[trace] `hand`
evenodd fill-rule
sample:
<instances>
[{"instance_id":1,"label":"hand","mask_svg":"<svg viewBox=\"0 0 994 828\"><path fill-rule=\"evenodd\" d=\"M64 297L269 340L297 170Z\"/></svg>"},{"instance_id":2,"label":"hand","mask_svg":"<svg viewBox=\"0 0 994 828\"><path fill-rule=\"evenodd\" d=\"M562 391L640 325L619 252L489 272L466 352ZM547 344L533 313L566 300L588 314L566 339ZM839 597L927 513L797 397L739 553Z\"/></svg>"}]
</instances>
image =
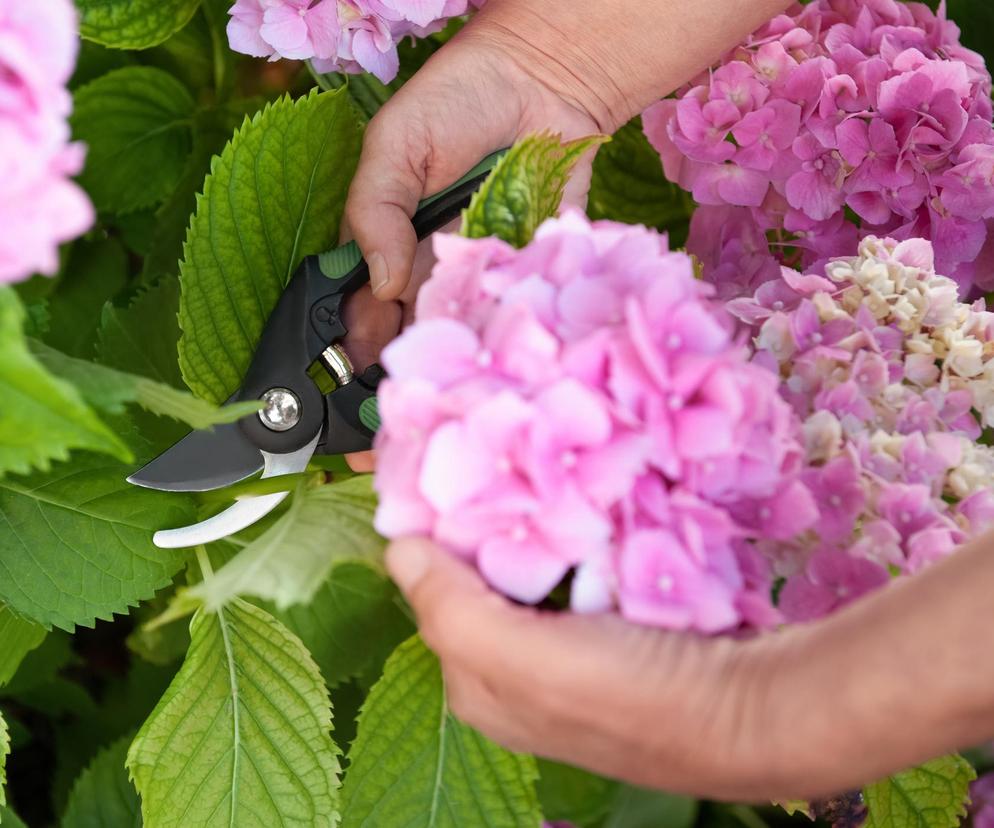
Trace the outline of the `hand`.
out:
<instances>
[{"instance_id":1,"label":"hand","mask_svg":"<svg viewBox=\"0 0 994 828\"><path fill-rule=\"evenodd\" d=\"M418 245L410 221L419 200L454 183L485 156L534 131L552 130L567 139L599 132L599 123L538 72L522 68L523 55L508 47L507 33L496 35L484 21L476 20L448 44L384 106L368 126L361 161L351 187L342 229L343 239L355 237L369 264L371 286L352 297L345 311L350 334L345 343L358 370L376 361L381 350L412 318L417 293L433 266L430 239ZM591 176L592 156L581 163L567 190L566 201L582 206ZM367 452L348 456L352 469L362 472L373 470L373 455ZM441 231L456 231L458 220Z\"/></svg>"},{"instance_id":2,"label":"hand","mask_svg":"<svg viewBox=\"0 0 994 828\"><path fill-rule=\"evenodd\" d=\"M423 638L440 658L450 705L458 717L510 749L535 753L633 783L715 799L754 801L819 798L856 788L935 756L982 742L994 736L994 661L989 655L994 638L994 610L989 599L994 582L990 535L922 574L901 581L823 621L749 639L711 638L633 626L616 617L554 614L514 605L488 589L475 572L425 539L394 542L388 553L387 565L416 613Z\"/></svg>"}]
</instances>

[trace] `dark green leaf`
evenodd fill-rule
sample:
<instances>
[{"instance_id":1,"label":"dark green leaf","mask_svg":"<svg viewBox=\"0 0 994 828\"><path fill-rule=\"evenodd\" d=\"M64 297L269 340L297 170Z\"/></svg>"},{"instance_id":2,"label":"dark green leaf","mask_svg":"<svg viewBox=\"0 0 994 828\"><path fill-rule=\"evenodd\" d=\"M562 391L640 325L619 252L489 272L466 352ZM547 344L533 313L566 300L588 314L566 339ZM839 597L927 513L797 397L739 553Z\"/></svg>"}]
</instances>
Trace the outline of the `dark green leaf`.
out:
<instances>
[{"instance_id":1,"label":"dark green leaf","mask_svg":"<svg viewBox=\"0 0 994 828\"><path fill-rule=\"evenodd\" d=\"M127 67L107 74L77 90L71 123L75 137L86 142L89 148L86 166L80 179L99 211L127 212L159 204L176 188L191 149L191 135L194 101L185 87L171 75L159 69L148 67Z\"/></svg>"},{"instance_id":2,"label":"dark green leaf","mask_svg":"<svg viewBox=\"0 0 994 828\"><path fill-rule=\"evenodd\" d=\"M400 646L386 663L383 676L370 692L359 719L358 734L349 754L350 765L342 791L343 825L383 828L462 828L485 825L491 828L536 828L542 821L534 786L537 774L533 758L512 754L456 720L447 708L441 671L435 657L416 636Z\"/></svg>"},{"instance_id":3,"label":"dark green leaf","mask_svg":"<svg viewBox=\"0 0 994 828\"><path fill-rule=\"evenodd\" d=\"M658 791L623 785L619 790L602 828L674 828L690 828L694 825L699 809L697 801L687 797L673 795Z\"/></svg>"},{"instance_id":4,"label":"dark green leaf","mask_svg":"<svg viewBox=\"0 0 994 828\"><path fill-rule=\"evenodd\" d=\"M181 28L191 19L200 4L200 0L75 0L81 14L80 32L84 38L118 49L145 49L164 41Z\"/></svg>"},{"instance_id":5,"label":"dark green leaf","mask_svg":"<svg viewBox=\"0 0 994 828\"><path fill-rule=\"evenodd\" d=\"M559 136L541 134L525 138L509 150L474 197L463 217L462 234L471 238L495 236L517 247L522 247L530 242L538 226L557 212L571 171L583 155L607 139L597 136L562 144Z\"/></svg>"},{"instance_id":6,"label":"dark green leaf","mask_svg":"<svg viewBox=\"0 0 994 828\"><path fill-rule=\"evenodd\" d=\"M109 619L168 584L184 560L183 552L158 549L151 544L151 533L160 528L189 524L194 517L189 498L139 489L124 480L132 469L93 455L80 455L70 463L57 465L51 472L24 478L10 477L0 481L0 599L18 613L45 626L54 625L68 630L77 624L91 626L96 618Z\"/></svg>"},{"instance_id":7,"label":"dark green leaf","mask_svg":"<svg viewBox=\"0 0 994 828\"><path fill-rule=\"evenodd\" d=\"M142 825L139 797L129 779L125 764L130 738L125 738L100 751L75 782L61 824L62 828L126 828Z\"/></svg>"},{"instance_id":8,"label":"dark green leaf","mask_svg":"<svg viewBox=\"0 0 994 828\"><path fill-rule=\"evenodd\" d=\"M0 686L7 684L13 677L25 656L41 644L46 634L43 628L14 614L9 608L0 604Z\"/></svg>"},{"instance_id":9,"label":"dark green leaf","mask_svg":"<svg viewBox=\"0 0 994 828\"><path fill-rule=\"evenodd\" d=\"M537 784L537 791L545 818L550 821L567 821L580 828L588 828L606 815L618 793L618 783L570 766L538 758L539 780Z\"/></svg>"},{"instance_id":10,"label":"dark green leaf","mask_svg":"<svg viewBox=\"0 0 994 828\"><path fill-rule=\"evenodd\" d=\"M314 94L295 102L285 98L268 107L241 128L214 164L189 232L182 269L180 364L187 384L199 396L219 404L239 386L263 326L284 287L303 257L333 246L347 190L358 156L362 135L346 95L338 93Z\"/></svg>"},{"instance_id":11,"label":"dark green leaf","mask_svg":"<svg viewBox=\"0 0 994 828\"><path fill-rule=\"evenodd\" d=\"M94 242L78 242L73 247L66 266L55 291L48 300L49 321L44 339L47 343L72 356L83 357L92 356L101 309L105 303L120 292L127 280L127 261L126 254L120 243L113 239L106 239Z\"/></svg>"},{"instance_id":12,"label":"dark green leaf","mask_svg":"<svg viewBox=\"0 0 994 828\"><path fill-rule=\"evenodd\" d=\"M684 245L693 204L692 197L664 178L659 155L651 146L642 131L641 120L637 118L619 130L608 144L601 148L595 160L587 213L594 219L606 219L633 224L640 224L670 232L673 246Z\"/></svg>"},{"instance_id":13,"label":"dark green leaf","mask_svg":"<svg viewBox=\"0 0 994 828\"><path fill-rule=\"evenodd\" d=\"M357 563L343 563L336 566L308 604L273 612L288 628L300 637L317 662L327 683L333 687L354 676L379 673L391 651L414 632L413 624L402 609L402 600L395 586L383 573L365 564Z\"/></svg>"}]
</instances>

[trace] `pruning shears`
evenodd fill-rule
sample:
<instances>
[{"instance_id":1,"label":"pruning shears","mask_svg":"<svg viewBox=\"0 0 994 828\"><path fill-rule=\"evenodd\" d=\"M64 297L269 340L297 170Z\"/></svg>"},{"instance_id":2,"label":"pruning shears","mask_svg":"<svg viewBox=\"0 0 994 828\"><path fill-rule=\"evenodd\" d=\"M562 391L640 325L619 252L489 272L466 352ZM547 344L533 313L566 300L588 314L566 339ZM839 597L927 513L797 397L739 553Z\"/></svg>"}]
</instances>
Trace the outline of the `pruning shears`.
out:
<instances>
[{"instance_id":1,"label":"pruning shears","mask_svg":"<svg viewBox=\"0 0 994 828\"><path fill-rule=\"evenodd\" d=\"M385 371L375 364L357 374L342 342L348 332L343 320L344 301L369 281L369 270L356 243L351 242L326 253L306 258L292 277L266 323L242 385L229 401L262 400L260 412L209 431L194 431L128 478L135 485L163 491L201 492L225 488L262 472L261 479L304 472L314 455L336 455L370 449L380 421L376 393ZM266 516L284 500L288 491L242 498L217 515L194 525L156 532L152 541L161 548L184 548L209 543L241 531ZM483 160L451 187L421 202L412 220L419 239L426 238L460 215L505 151L500 151ZM334 381L334 389L324 394L311 374L313 366L320 365Z\"/></svg>"}]
</instances>

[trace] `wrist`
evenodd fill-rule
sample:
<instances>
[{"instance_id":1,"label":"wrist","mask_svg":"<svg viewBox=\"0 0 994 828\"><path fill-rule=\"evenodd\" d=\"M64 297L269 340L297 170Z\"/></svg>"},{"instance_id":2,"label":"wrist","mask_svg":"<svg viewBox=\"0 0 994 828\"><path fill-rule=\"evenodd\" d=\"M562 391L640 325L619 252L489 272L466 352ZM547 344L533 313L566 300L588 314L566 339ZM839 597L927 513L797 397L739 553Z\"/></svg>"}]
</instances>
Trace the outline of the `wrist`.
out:
<instances>
[{"instance_id":1,"label":"wrist","mask_svg":"<svg viewBox=\"0 0 994 828\"><path fill-rule=\"evenodd\" d=\"M497 50L526 83L536 84L592 121L601 133L611 134L642 110L651 100L642 103L626 93L625 88L614 82L610 56L601 54L601 44L584 43L585 37L567 29L586 19L574 9L564 28L556 23L556 10L530 1L491 0L459 36Z\"/></svg>"}]
</instances>

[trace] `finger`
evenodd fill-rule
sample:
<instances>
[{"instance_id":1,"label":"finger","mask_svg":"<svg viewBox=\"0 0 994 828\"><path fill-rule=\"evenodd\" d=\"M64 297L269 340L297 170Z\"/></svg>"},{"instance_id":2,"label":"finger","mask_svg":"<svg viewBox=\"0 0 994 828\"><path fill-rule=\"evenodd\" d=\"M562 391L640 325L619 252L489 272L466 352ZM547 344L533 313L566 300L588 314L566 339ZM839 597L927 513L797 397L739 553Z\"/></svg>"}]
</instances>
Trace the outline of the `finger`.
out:
<instances>
[{"instance_id":1,"label":"finger","mask_svg":"<svg viewBox=\"0 0 994 828\"><path fill-rule=\"evenodd\" d=\"M372 473L375 469L375 463L376 457L375 452L371 451L364 452L352 453L344 455L345 459L351 470L357 473Z\"/></svg>"},{"instance_id":2,"label":"finger","mask_svg":"<svg viewBox=\"0 0 994 828\"><path fill-rule=\"evenodd\" d=\"M344 322L348 332L343 344L358 374L379 360L382 349L400 333L402 318L402 309L398 303L380 301L375 298L371 290L367 285L348 298L344 308Z\"/></svg>"},{"instance_id":3,"label":"finger","mask_svg":"<svg viewBox=\"0 0 994 828\"><path fill-rule=\"evenodd\" d=\"M426 137L417 133L411 124L397 125L385 110L380 118L373 119L367 130L360 162L350 189L345 211L345 225L360 247L369 267L371 287L379 299L396 299L406 286L413 264L417 239L410 221L424 192L429 146Z\"/></svg>"}]
</instances>

